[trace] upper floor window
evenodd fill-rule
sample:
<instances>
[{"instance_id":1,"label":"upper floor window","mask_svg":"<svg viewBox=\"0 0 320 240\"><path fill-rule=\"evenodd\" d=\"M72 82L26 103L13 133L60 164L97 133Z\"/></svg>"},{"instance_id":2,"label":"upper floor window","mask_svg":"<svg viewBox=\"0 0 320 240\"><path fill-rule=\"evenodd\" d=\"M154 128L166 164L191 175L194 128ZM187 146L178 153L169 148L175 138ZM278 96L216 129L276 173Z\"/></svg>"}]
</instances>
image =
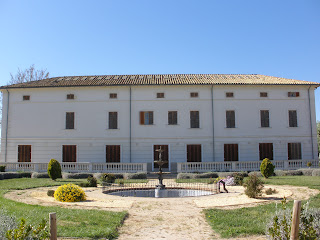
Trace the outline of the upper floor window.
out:
<instances>
[{"instance_id":1,"label":"upper floor window","mask_svg":"<svg viewBox=\"0 0 320 240\"><path fill-rule=\"evenodd\" d=\"M234 93L232 92L226 92L226 96L227 98L231 98L234 97Z\"/></svg>"},{"instance_id":2,"label":"upper floor window","mask_svg":"<svg viewBox=\"0 0 320 240\"><path fill-rule=\"evenodd\" d=\"M302 159L301 154L301 143L288 143L288 160L293 160Z\"/></svg>"},{"instance_id":3,"label":"upper floor window","mask_svg":"<svg viewBox=\"0 0 320 240\"><path fill-rule=\"evenodd\" d=\"M117 93L110 93L109 96L110 99L117 99Z\"/></svg>"},{"instance_id":4,"label":"upper floor window","mask_svg":"<svg viewBox=\"0 0 320 240\"><path fill-rule=\"evenodd\" d=\"M199 128L199 111L190 111L190 128Z\"/></svg>"},{"instance_id":5,"label":"upper floor window","mask_svg":"<svg viewBox=\"0 0 320 240\"><path fill-rule=\"evenodd\" d=\"M23 97L23 101L29 101L30 99L30 95L24 95Z\"/></svg>"},{"instance_id":6,"label":"upper floor window","mask_svg":"<svg viewBox=\"0 0 320 240\"><path fill-rule=\"evenodd\" d=\"M198 93L199 92L191 92L190 95L191 98L197 98L199 96Z\"/></svg>"},{"instance_id":7,"label":"upper floor window","mask_svg":"<svg viewBox=\"0 0 320 240\"><path fill-rule=\"evenodd\" d=\"M67 94L67 99L70 100L74 99L74 94Z\"/></svg>"},{"instance_id":8,"label":"upper floor window","mask_svg":"<svg viewBox=\"0 0 320 240\"><path fill-rule=\"evenodd\" d=\"M300 95L300 93L298 92L288 92L288 97L299 97Z\"/></svg>"},{"instance_id":9,"label":"upper floor window","mask_svg":"<svg viewBox=\"0 0 320 240\"><path fill-rule=\"evenodd\" d=\"M141 111L140 114L140 124L143 125L153 125L153 111Z\"/></svg>"},{"instance_id":10,"label":"upper floor window","mask_svg":"<svg viewBox=\"0 0 320 240\"><path fill-rule=\"evenodd\" d=\"M261 110L260 113L261 123L261 127L270 127L269 120L269 110Z\"/></svg>"},{"instance_id":11,"label":"upper floor window","mask_svg":"<svg viewBox=\"0 0 320 240\"><path fill-rule=\"evenodd\" d=\"M66 112L66 129L74 129L74 122L75 116L74 112Z\"/></svg>"},{"instance_id":12,"label":"upper floor window","mask_svg":"<svg viewBox=\"0 0 320 240\"><path fill-rule=\"evenodd\" d=\"M168 114L168 125L177 125L177 111L169 111Z\"/></svg>"},{"instance_id":13,"label":"upper floor window","mask_svg":"<svg viewBox=\"0 0 320 240\"><path fill-rule=\"evenodd\" d=\"M266 92L260 92L260 97L268 97L268 93Z\"/></svg>"},{"instance_id":14,"label":"upper floor window","mask_svg":"<svg viewBox=\"0 0 320 240\"><path fill-rule=\"evenodd\" d=\"M157 98L164 98L164 93L157 93Z\"/></svg>"},{"instance_id":15,"label":"upper floor window","mask_svg":"<svg viewBox=\"0 0 320 240\"><path fill-rule=\"evenodd\" d=\"M226 128L235 128L235 111L231 110L227 111L226 112Z\"/></svg>"},{"instance_id":16,"label":"upper floor window","mask_svg":"<svg viewBox=\"0 0 320 240\"><path fill-rule=\"evenodd\" d=\"M116 129L118 128L117 125L118 120L117 119L118 113L116 112L109 112L109 129Z\"/></svg>"},{"instance_id":17,"label":"upper floor window","mask_svg":"<svg viewBox=\"0 0 320 240\"><path fill-rule=\"evenodd\" d=\"M297 111L295 110L289 110L289 127L298 127L297 120Z\"/></svg>"}]
</instances>

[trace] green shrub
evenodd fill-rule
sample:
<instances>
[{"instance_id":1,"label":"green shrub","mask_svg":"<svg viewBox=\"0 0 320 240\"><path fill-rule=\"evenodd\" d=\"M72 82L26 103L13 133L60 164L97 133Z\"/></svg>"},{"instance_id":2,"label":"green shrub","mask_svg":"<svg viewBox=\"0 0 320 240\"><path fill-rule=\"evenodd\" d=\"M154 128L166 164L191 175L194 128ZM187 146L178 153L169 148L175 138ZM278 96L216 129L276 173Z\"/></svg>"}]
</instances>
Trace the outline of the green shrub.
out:
<instances>
[{"instance_id":1,"label":"green shrub","mask_svg":"<svg viewBox=\"0 0 320 240\"><path fill-rule=\"evenodd\" d=\"M3 172L1 173L0 174L0 179L6 179L23 178L29 178L31 177L31 173L29 172Z\"/></svg>"},{"instance_id":2,"label":"green shrub","mask_svg":"<svg viewBox=\"0 0 320 240\"><path fill-rule=\"evenodd\" d=\"M87 179L87 182L77 184L81 187L97 187L97 179L94 177L89 176Z\"/></svg>"},{"instance_id":3,"label":"green shrub","mask_svg":"<svg viewBox=\"0 0 320 240\"><path fill-rule=\"evenodd\" d=\"M33 172L31 176L31 178L50 178L48 174L49 173L43 173Z\"/></svg>"},{"instance_id":4,"label":"green shrub","mask_svg":"<svg viewBox=\"0 0 320 240\"><path fill-rule=\"evenodd\" d=\"M84 191L78 186L73 184L64 184L66 185L59 186L56 190L54 194L54 198L59 201L64 202L77 202L86 200L86 196Z\"/></svg>"},{"instance_id":5,"label":"green shrub","mask_svg":"<svg viewBox=\"0 0 320 240\"><path fill-rule=\"evenodd\" d=\"M62 174L62 178L65 179L87 179L89 177L93 177L93 174L91 173L67 173L63 172Z\"/></svg>"},{"instance_id":6,"label":"green shrub","mask_svg":"<svg viewBox=\"0 0 320 240\"><path fill-rule=\"evenodd\" d=\"M242 186L243 184L244 174L239 173L235 173L233 174L234 180L235 185Z\"/></svg>"},{"instance_id":7,"label":"green shrub","mask_svg":"<svg viewBox=\"0 0 320 240\"><path fill-rule=\"evenodd\" d=\"M262 162L260 166L260 171L262 175L266 178L268 178L274 174L274 170L275 166L272 163L268 158L265 158Z\"/></svg>"},{"instance_id":8,"label":"green shrub","mask_svg":"<svg viewBox=\"0 0 320 240\"><path fill-rule=\"evenodd\" d=\"M307 162L307 167L311 167L312 165L312 163L311 162Z\"/></svg>"},{"instance_id":9,"label":"green shrub","mask_svg":"<svg viewBox=\"0 0 320 240\"><path fill-rule=\"evenodd\" d=\"M35 239L40 240L49 239L50 236L46 221L42 219L42 221L38 226L26 225L26 220L22 218L20 224L17 228L8 230L6 234L6 238L9 240L20 240Z\"/></svg>"},{"instance_id":10,"label":"green shrub","mask_svg":"<svg viewBox=\"0 0 320 240\"><path fill-rule=\"evenodd\" d=\"M61 167L60 163L56 160L55 159L51 159L48 165L48 169L47 171L49 176L52 180L56 180L58 178L62 178L61 171Z\"/></svg>"},{"instance_id":11,"label":"green shrub","mask_svg":"<svg viewBox=\"0 0 320 240\"><path fill-rule=\"evenodd\" d=\"M102 175L102 181L108 183L114 183L116 178L114 174L110 173L106 173Z\"/></svg>"},{"instance_id":12,"label":"green shrub","mask_svg":"<svg viewBox=\"0 0 320 240\"><path fill-rule=\"evenodd\" d=\"M265 190L265 192L267 195L271 195L277 192L276 189L269 188Z\"/></svg>"},{"instance_id":13,"label":"green shrub","mask_svg":"<svg viewBox=\"0 0 320 240\"><path fill-rule=\"evenodd\" d=\"M0 172L5 172L6 166L0 165Z\"/></svg>"},{"instance_id":14,"label":"green shrub","mask_svg":"<svg viewBox=\"0 0 320 240\"><path fill-rule=\"evenodd\" d=\"M147 179L147 173L145 172L139 172L137 173L126 173L124 176L125 179Z\"/></svg>"},{"instance_id":15,"label":"green shrub","mask_svg":"<svg viewBox=\"0 0 320 240\"><path fill-rule=\"evenodd\" d=\"M54 197L54 195L55 191L53 190L48 190L47 192L47 196Z\"/></svg>"},{"instance_id":16,"label":"green shrub","mask_svg":"<svg viewBox=\"0 0 320 240\"><path fill-rule=\"evenodd\" d=\"M245 193L248 197L252 198L256 198L260 196L261 196L263 187L263 183L256 174L252 175L249 175L249 176L246 180L243 186L245 187Z\"/></svg>"},{"instance_id":17,"label":"green shrub","mask_svg":"<svg viewBox=\"0 0 320 240\"><path fill-rule=\"evenodd\" d=\"M254 171L253 172L249 172L248 175L249 176L256 175L258 177L263 177L262 173L259 171L260 172Z\"/></svg>"}]
</instances>

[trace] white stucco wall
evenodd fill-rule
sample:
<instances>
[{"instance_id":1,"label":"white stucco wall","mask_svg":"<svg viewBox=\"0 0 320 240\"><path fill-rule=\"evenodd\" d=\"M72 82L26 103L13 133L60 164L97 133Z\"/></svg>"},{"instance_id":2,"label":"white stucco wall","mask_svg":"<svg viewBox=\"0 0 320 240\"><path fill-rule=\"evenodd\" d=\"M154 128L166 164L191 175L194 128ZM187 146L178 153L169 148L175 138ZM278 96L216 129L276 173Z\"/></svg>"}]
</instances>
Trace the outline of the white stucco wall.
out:
<instances>
[{"instance_id":1,"label":"white stucco wall","mask_svg":"<svg viewBox=\"0 0 320 240\"><path fill-rule=\"evenodd\" d=\"M187 155L186 150L186 144L202 144L202 162L219 161L224 161L224 143L239 143L239 161L259 161L259 143L272 142L274 147L274 160L287 160L287 142L302 142L302 159L312 159L308 90L309 86L256 86L222 85L213 87L209 86L132 86L132 149L131 162L144 162L153 163L153 144L169 144L169 159L171 163L186 162ZM52 157L62 162L62 145L77 145L77 162L105 162L105 145L121 145L121 162L130 162L129 140L130 124L129 110L130 88L127 86L113 87L46 88L30 89L10 89L9 117L6 162L17 162L17 145L32 145L32 162L48 162ZM8 93L3 89L3 114L2 121L1 160L5 162L6 142L6 118ZM313 158L317 158L315 109L314 102L314 89L310 88L310 93L313 133ZM139 111L154 111L154 125L139 125ZM226 128L225 110L234 110L236 118L236 128L231 129ZM190 111L200 111L200 129L190 129ZM75 112L75 130L65 130L65 112ZM260 110L269 110L270 116L270 128L260 128ZM298 128L288 128L288 110L297 110L298 120ZM108 129L108 112L118 111L118 129ZM168 125L168 111L178 111L178 125ZM294 98L288 98L288 91L300 92L300 97ZM211 89L213 94L214 136L213 138ZM165 92L165 98L161 99L156 98L156 92ZM199 98L190 98L190 92L199 92ZM118 99L109 99L109 93L118 93ZM71 93L75 95L75 100L67 100L66 95ZM225 92L234 92L234 98L225 97ZM260 98L260 92L268 92L268 98ZM30 95L30 101L22 101L22 95Z\"/></svg>"}]
</instances>

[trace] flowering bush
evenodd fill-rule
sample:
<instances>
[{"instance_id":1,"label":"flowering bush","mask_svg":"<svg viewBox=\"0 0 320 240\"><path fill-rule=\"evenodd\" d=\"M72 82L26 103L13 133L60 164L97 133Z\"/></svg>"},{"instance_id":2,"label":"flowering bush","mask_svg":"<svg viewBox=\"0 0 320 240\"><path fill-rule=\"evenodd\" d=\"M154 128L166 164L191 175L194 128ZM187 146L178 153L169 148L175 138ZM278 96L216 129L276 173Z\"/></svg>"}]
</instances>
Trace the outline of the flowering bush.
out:
<instances>
[{"instance_id":1,"label":"flowering bush","mask_svg":"<svg viewBox=\"0 0 320 240\"><path fill-rule=\"evenodd\" d=\"M71 184L66 184L57 188L57 189L54 194L54 198L59 201L64 202L77 202L86 200L86 196L84 191L79 187L77 185Z\"/></svg>"}]
</instances>

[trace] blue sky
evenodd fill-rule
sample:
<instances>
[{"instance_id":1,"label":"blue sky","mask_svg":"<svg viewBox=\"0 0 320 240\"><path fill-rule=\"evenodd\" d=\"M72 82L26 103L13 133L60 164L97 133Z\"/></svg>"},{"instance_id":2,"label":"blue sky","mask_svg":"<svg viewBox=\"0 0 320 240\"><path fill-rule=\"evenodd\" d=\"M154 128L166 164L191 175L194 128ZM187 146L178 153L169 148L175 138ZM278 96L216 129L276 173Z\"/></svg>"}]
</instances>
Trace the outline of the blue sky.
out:
<instances>
[{"instance_id":1,"label":"blue sky","mask_svg":"<svg viewBox=\"0 0 320 240\"><path fill-rule=\"evenodd\" d=\"M50 76L116 74L135 74L194 73L225 73L262 74L303 80L320 82L320 0L280 0L230 0L226 1L216 0L203 1L199 0L190 1L170 0L155 1L150 0L82 1L69 1L0 0L0 84L4 86L10 79L10 72L15 73L18 67L24 69L35 63L35 68L45 68L50 72ZM316 101L317 119L320 120L320 88L316 90Z\"/></svg>"}]
</instances>

